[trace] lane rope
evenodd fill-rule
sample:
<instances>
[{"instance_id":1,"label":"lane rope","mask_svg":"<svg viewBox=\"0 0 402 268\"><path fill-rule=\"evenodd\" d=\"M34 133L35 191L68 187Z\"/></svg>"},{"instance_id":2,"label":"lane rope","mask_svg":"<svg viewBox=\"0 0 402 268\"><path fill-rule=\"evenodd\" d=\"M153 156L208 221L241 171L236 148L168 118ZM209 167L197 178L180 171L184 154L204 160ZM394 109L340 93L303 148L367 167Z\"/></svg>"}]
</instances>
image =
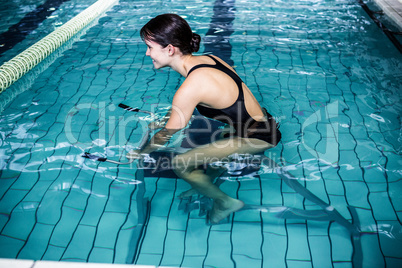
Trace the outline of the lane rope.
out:
<instances>
[{"instance_id":1,"label":"lane rope","mask_svg":"<svg viewBox=\"0 0 402 268\"><path fill-rule=\"evenodd\" d=\"M52 53L96 18L113 6L118 0L99 0L93 4L59 28L54 31L7 62L0 66L0 93L1 93L37 65Z\"/></svg>"}]
</instances>

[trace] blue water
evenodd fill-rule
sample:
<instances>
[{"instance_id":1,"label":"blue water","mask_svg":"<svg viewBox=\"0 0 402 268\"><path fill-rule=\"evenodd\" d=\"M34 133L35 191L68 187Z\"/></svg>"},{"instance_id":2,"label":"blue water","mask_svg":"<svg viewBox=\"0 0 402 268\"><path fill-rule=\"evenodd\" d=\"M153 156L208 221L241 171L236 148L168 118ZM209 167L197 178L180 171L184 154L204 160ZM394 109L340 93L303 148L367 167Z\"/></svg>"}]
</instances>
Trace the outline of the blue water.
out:
<instances>
[{"instance_id":1,"label":"blue water","mask_svg":"<svg viewBox=\"0 0 402 268\"><path fill-rule=\"evenodd\" d=\"M7 92L21 92L6 103L0 116L0 257L87 262L130 263L153 265L195 267L400 267L402 263L402 241L401 218L402 214L401 145L401 55L355 1L202 1L121 1L78 39L58 53L55 59L39 67L40 72L9 88ZM145 114L134 114L116 107L121 102L162 115L171 102L174 94L184 79L170 69L154 70L150 59L144 56L146 48L139 36L139 29L154 15L173 11L185 17L195 31L205 39L199 52L214 52L231 63L256 97L281 122L282 142L264 154L284 168L282 177L276 169L264 165L254 177L227 176L220 188L228 194L258 208L238 212L228 223L210 226L202 212L203 199L195 199L184 212L177 194L189 188L184 181L171 178L145 176L136 165L122 166L92 161L81 156L85 151L125 162L125 152L138 146L151 117ZM34 36L33 32L16 47L6 52L1 58L10 58ZM68 9L81 10L84 6L75 7L78 2L68 1L52 14L57 15ZM278 213L282 207L292 208L291 217ZM50 18L37 27L57 24Z\"/></svg>"}]
</instances>

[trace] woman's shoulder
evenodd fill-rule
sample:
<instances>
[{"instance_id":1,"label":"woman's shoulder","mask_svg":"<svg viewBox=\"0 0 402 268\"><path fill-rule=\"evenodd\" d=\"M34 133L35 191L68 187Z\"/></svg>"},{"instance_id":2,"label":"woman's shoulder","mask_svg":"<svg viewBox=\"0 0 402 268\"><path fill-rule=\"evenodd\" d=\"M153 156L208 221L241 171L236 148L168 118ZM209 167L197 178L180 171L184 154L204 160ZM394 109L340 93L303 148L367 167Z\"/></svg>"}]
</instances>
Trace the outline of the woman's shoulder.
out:
<instances>
[{"instance_id":1,"label":"woman's shoulder","mask_svg":"<svg viewBox=\"0 0 402 268\"><path fill-rule=\"evenodd\" d=\"M210 54L202 54L204 55L200 55L194 56L194 60L193 64L196 66L198 65L205 64L213 65L215 64L215 60L219 58L215 56Z\"/></svg>"},{"instance_id":2,"label":"woman's shoulder","mask_svg":"<svg viewBox=\"0 0 402 268\"><path fill-rule=\"evenodd\" d=\"M214 55L208 54L203 55L193 56L193 61L192 59L191 65L189 69L188 74L192 73L196 71L198 72L196 73L207 73L213 71L220 68L214 68L218 65L224 65L229 66L222 60L218 57Z\"/></svg>"},{"instance_id":3,"label":"woman's shoulder","mask_svg":"<svg viewBox=\"0 0 402 268\"><path fill-rule=\"evenodd\" d=\"M215 55L209 54L204 55L202 56L209 59L209 64L216 66L217 67L213 69L216 69L221 70L226 68L233 72L237 74L233 66L232 66L223 60L219 57ZM217 66L218 65L220 66Z\"/></svg>"},{"instance_id":4,"label":"woman's shoulder","mask_svg":"<svg viewBox=\"0 0 402 268\"><path fill-rule=\"evenodd\" d=\"M209 56L203 55L199 55L201 56L194 56L194 57L188 70L187 75L187 79L192 79L190 80L198 79L202 78L202 76L206 75L214 68L207 68L210 66L214 66L215 62Z\"/></svg>"}]
</instances>

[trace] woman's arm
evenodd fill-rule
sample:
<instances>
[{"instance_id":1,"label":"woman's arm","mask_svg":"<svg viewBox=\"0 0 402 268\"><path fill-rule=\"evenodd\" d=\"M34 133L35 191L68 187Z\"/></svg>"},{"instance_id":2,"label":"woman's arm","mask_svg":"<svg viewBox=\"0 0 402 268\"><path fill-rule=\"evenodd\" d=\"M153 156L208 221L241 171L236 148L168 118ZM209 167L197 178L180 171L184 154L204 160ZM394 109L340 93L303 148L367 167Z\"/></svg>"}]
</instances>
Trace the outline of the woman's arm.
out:
<instances>
[{"instance_id":1,"label":"woman's arm","mask_svg":"<svg viewBox=\"0 0 402 268\"><path fill-rule=\"evenodd\" d=\"M180 88L177 91L173 99L171 111L165 116L163 120L168 118L166 125L158 132L153 136L145 146L139 153L144 154L148 154L156 150L161 147L170 140L171 137L177 132L187 126L187 125L191 118L193 113L196 106L201 100L202 93L199 86L194 83L194 79L187 78Z\"/></svg>"},{"instance_id":2,"label":"woman's arm","mask_svg":"<svg viewBox=\"0 0 402 268\"><path fill-rule=\"evenodd\" d=\"M187 126L197 105L202 101L202 88L197 81L196 76L188 77L182 85L177 91L173 98L171 112L170 117L165 126L165 128L170 129L182 129Z\"/></svg>"},{"instance_id":3,"label":"woman's arm","mask_svg":"<svg viewBox=\"0 0 402 268\"><path fill-rule=\"evenodd\" d=\"M154 121L149 124L148 127L149 129L154 130L162 128L165 126L170 117L172 109L169 109L169 110L166 114L162 119L158 121Z\"/></svg>"},{"instance_id":4,"label":"woman's arm","mask_svg":"<svg viewBox=\"0 0 402 268\"><path fill-rule=\"evenodd\" d=\"M148 154L158 149L168 142L173 135L180 130L174 130L163 128L154 135L143 148L137 153L144 154Z\"/></svg>"}]
</instances>

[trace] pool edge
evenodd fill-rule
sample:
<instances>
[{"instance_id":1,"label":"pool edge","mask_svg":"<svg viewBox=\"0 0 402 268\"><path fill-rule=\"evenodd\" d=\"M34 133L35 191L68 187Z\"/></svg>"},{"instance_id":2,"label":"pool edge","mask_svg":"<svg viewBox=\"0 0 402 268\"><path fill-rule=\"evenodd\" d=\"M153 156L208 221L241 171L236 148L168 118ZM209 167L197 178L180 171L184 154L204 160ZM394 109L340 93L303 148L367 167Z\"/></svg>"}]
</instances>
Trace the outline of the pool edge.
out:
<instances>
[{"instance_id":1,"label":"pool edge","mask_svg":"<svg viewBox=\"0 0 402 268\"><path fill-rule=\"evenodd\" d=\"M70 262L45 261L39 261L19 259L12 259L0 258L0 268L68 268L126 268L130 267L143 268L157 268L155 267L164 268L168 268L165 266L142 265L124 264L118 264L96 263Z\"/></svg>"},{"instance_id":2,"label":"pool edge","mask_svg":"<svg viewBox=\"0 0 402 268\"><path fill-rule=\"evenodd\" d=\"M375 2L388 16L390 18L396 23L400 30L402 30L402 2L399 0L374 0Z\"/></svg>"}]
</instances>

